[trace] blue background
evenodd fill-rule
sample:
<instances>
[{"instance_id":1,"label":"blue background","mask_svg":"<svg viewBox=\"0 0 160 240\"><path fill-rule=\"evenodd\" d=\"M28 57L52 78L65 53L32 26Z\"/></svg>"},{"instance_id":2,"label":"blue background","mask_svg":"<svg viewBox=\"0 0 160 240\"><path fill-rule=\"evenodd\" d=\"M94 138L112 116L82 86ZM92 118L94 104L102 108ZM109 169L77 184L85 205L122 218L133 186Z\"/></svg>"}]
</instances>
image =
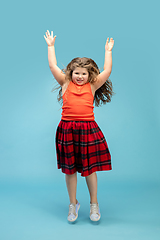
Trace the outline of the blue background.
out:
<instances>
[{"instance_id":1,"label":"blue background","mask_svg":"<svg viewBox=\"0 0 160 240\"><path fill-rule=\"evenodd\" d=\"M160 209L159 205L160 197L160 155L159 151L160 141L160 88L159 57L160 53L159 12L160 3L156 0L150 1L137 0L133 1L108 1L100 0L96 2L92 1L45 1L29 0L25 2L19 1L2 2L0 18L1 26L1 40L0 103L1 120L0 131L0 209L1 213L0 222L1 227L0 236L3 240L16 239L72 239L72 235L81 240L82 235L76 233L81 231L87 240L89 236L93 239L101 237L111 239L156 239L160 238ZM62 70L74 57L89 57L94 59L102 71L104 59L104 48L107 37L113 37L115 41L113 52L113 66L110 78L112 80L115 93L110 103L95 109L95 117L107 140L112 156L113 171L107 172L98 172L98 198L102 215L100 223L95 226L89 220L89 195L84 178L78 175L77 197L81 205L78 222L72 226L66 222L69 201L63 174L57 168L55 144L55 137L56 129L61 117L61 107L57 101L57 93L50 92L56 84L48 66L47 45L43 36L47 29L54 32L57 36L55 45L58 65Z\"/></svg>"}]
</instances>

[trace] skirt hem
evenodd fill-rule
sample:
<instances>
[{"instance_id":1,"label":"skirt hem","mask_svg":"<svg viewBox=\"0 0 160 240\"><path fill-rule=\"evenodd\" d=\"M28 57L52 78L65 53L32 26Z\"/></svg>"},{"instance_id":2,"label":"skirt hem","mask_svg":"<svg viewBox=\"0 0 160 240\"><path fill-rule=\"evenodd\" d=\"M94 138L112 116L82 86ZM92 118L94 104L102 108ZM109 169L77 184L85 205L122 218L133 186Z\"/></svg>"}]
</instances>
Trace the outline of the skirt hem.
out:
<instances>
[{"instance_id":1,"label":"skirt hem","mask_svg":"<svg viewBox=\"0 0 160 240\"><path fill-rule=\"evenodd\" d=\"M82 177L85 177L90 175L95 172L106 171L111 171L112 169L112 167L110 166L106 167L106 166L102 169L96 169L98 168L94 169L90 170L91 171L83 172L79 169L80 170L74 169L71 171L70 172L63 168L58 166L58 169L61 169L62 173L69 175L71 175L77 172L81 174Z\"/></svg>"}]
</instances>

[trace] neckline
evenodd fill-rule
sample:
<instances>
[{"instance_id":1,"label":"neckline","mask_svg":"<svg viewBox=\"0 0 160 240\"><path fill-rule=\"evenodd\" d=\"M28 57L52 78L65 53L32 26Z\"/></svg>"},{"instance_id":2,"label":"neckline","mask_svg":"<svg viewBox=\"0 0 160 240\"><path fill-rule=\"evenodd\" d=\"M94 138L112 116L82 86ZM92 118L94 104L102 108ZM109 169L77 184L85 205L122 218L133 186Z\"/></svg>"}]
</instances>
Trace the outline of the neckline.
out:
<instances>
[{"instance_id":1,"label":"neckline","mask_svg":"<svg viewBox=\"0 0 160 240\"><path fill-rule=\"evenodd\" d=\"M90 82L88 82L82 85L79 85L75 84L71 79L71 81L74 85L78 87L82 87L87 84Z\"/></svg>"},{"instance_id":2,"label":"neckline","mask_svg":"<svg viewBox=\"0 0 160 240\"><path fill-rule=\"evenodd\" d=\"M87 83L86 83L82 85L79 85L75 84L72 80L72 82L74 85L76 89L77 94L78 93L82 93L81 92L83 88Z\"/></svg>"}]
</instances>

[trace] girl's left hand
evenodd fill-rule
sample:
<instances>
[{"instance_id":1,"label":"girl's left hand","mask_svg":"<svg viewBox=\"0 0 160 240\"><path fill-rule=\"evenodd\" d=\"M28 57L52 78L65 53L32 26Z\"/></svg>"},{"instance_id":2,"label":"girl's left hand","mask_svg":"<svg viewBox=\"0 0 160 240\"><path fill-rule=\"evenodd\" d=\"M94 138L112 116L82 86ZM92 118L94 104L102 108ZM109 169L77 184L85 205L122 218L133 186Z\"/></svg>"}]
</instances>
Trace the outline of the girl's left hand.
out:
<instances>
[{"instance_id":1,"label":"girl's left hand","mask_svg":"<svg viewBox=\"0 0 160 240\"><path fill-rule=\"evenodd\" d=\"M108 37L105 45L105 50L107 51L111 51L113 47L114 43L114 42L113 38L110 38L110 42L109 43L109 39Z\"/></svg>"},{"instance_id":2,"label":"girl's left hand","mask_svg":"<svg viewBox=\"0 0 160 240\"><path fill-rule=\"evenodd\" d=\"M49 47L50 46L54 46L55 42L56 36L53 37L53 31L51 31L51 36L49 30L47 30L46 35L46 37L44 34L44 37Z\"/></svg>"}]
</instances>

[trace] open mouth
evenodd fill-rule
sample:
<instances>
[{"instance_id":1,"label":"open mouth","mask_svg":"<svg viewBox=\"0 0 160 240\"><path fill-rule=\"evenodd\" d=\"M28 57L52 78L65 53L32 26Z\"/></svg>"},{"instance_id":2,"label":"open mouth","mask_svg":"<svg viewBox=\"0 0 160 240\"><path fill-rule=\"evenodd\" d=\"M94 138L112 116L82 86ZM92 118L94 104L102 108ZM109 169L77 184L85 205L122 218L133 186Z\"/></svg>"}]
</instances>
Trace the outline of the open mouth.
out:
<instances>
[{"instance_id":1,"label":"open mouth","mask_svg":"<svg viewBox=\"0 0 160 240\"><path fill-rule=\"evenodd\" d=\"M79 83L83 82L83 80L77 80L78 84Z\"/></svg>"}]
</instances>

